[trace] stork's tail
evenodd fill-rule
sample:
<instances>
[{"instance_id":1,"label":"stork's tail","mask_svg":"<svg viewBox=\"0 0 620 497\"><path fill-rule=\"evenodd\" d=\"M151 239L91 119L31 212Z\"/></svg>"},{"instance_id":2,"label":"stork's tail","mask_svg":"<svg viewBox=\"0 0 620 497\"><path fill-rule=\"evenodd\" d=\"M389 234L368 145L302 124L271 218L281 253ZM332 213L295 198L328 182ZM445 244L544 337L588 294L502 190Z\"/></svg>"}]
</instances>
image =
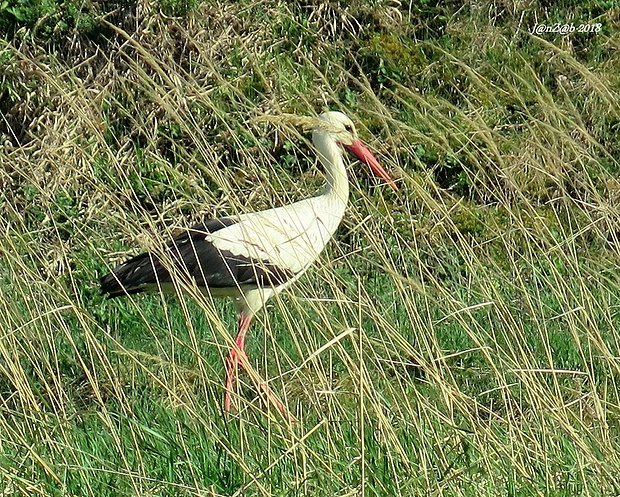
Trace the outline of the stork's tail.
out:
<instances>
[{"instance_id":1,"label":"stork's tail","mask_svg":"<svg viewBox=\"0 0 620 497\"><path fill-rule=\"evenodd\" d=\"M154 267L156 264L154 255L150 253L143 253L120 265L111 272L100 279L100 292L110 298L139 293L147 290L147 286L153 284L157 283L157 276Z\"/></svg>"}]
</instances>

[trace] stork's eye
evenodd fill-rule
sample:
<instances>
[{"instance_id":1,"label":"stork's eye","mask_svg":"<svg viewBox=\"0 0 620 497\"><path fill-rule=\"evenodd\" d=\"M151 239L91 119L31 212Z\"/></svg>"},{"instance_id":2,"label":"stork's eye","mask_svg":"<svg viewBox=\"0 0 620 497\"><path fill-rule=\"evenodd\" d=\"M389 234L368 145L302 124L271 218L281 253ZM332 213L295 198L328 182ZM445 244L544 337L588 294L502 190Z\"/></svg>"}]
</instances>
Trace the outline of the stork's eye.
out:
<instances>
[{"instance_id":1,"label":"stork's eye","mask_svg":"<svg viewBox=\"0 0 620 497\"><path fill-rule=\"evenodd\" d=\"M353 128L351 124L344 124L345 129L347 132L351 133L353 132Z\"/></svg>"}]
</instances>

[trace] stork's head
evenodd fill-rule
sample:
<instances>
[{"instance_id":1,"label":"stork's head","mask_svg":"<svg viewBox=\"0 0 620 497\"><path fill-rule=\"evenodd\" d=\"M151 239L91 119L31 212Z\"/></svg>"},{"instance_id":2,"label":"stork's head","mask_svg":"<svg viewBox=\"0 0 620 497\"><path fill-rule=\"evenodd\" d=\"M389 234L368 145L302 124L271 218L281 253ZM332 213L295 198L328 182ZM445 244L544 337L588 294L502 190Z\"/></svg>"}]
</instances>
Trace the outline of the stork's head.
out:
<instances>
[{"instance_id":1,"label":"stork's head","mask_svg":"<svg viewBox=\"0 0 620 497\"><path fill-rule=\"evenodd\" d=\"M327 124L325 131L341 146L349 151L361 161L369 166L373 173L386 182L391 187L397 191L397 186L392 179L365 144L359 139L354 125L350 118L338 111L328 111L320 114L319 119Z\"/></svg>"},{"instance_id":2,"label":"stork's head","mask_svg":"<svg viewBox=\"0 0 620 497\"><path fill-rule=\"evenodd\" d=\"M327 124L326 129L325 130L340 144L346 147L351 145L357 138L357 133L354 125L350 118L341 112L335 111L328 111L323 113L319 117L319 119Z\"/></svg>"}]
</instances>

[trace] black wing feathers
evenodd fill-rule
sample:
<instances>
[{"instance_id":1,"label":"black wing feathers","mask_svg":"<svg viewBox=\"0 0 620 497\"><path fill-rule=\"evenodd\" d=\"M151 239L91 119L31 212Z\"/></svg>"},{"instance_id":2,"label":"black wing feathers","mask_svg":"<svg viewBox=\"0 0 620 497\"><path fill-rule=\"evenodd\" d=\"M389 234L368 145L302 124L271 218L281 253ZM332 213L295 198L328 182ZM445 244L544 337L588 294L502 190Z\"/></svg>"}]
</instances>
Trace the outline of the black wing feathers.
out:
<instances>
[{"instance_id":1,"label":"black wing feathers","mask_svg":"<svg viewBox=\"0 0 620 497\"><path fill-rule=\"evenodd\" d=\"M180 274L184 274L192 278L198 286L213 288L235 288L241 285L271 286L286 282L292 277L293 273L263 261L253 261L246 257L235 255L227 251L221 251L205 239L207 235L236 223L235 219L221 218L194 226L175 238L168 246L167 261L172 263ZM172 278L163 261L153 253L143 253L118 266L113 272L103 277L100 282L102 293L106 293L111 298L122 295L137 293L146 290L148 285L170 283Z\"/></svg>"}]
</instances>

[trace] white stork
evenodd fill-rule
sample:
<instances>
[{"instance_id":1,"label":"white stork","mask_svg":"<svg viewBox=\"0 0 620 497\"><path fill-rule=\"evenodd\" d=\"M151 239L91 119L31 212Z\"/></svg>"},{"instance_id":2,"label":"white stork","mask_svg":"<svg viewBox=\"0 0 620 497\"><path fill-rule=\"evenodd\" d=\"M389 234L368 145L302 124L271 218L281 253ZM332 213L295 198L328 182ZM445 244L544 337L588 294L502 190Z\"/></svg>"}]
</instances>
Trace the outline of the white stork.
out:
<instances>
[{"instance_id":1,"label":"white stork","mask_svg":"<svg viewBox=\"0 0 620 497\"><path fill-rule=\"evenodd\" d=\"M394 189L396 185L363 142L359 140L352 121L341 112L330 111L322 114L313 129L312 140L325 171L327 186L321 195L284 206L257 212L211 220L193 227L173 239L167 247L167 258L174 266L175 271L190 278L199 287L214 297L228 296L233 299L239 315L238 333L226 360L224 409L229 412L231 405L231 394L238 364L247 369L248 360L244 350L245 338L253 317L264 305L268 299L282 291L299 278L317 258L338 227L344 214L349 194L349 185L342 152L344 147L369 166L372 171ZM101 291L111 298L151 290L173 289L172 277L161 258L152 253L143 253L122 264L101 279ZM283 407L272 393L263 385L270 398L283 413Z\"/></svg>"}]
</instances>

